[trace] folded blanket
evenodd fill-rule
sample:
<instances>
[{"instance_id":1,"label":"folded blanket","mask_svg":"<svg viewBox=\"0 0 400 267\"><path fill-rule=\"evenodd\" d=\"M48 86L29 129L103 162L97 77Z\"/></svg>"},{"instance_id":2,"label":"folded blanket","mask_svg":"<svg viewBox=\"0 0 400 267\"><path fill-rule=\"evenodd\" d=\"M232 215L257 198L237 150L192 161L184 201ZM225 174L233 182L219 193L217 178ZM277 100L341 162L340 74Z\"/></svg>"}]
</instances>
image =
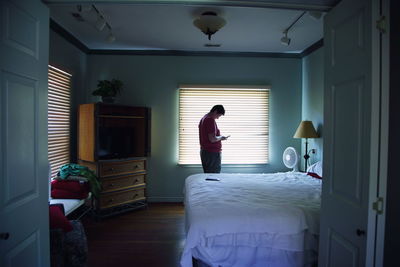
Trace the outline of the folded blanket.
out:
<instances>
[{"instance_id":1,"label":"folded blanket","mask_svg":"<svg viewBox=\"0 0 400 267\"><path fill-rule=\"evenodd\" d=\"M72 175L68 176L68 177L64 179L59 176L57 176L53 179L56 180L62 181L65 180L74 181L89 182L88 178L87 178L80 176L75 176Z\"/></svg>"},{"instance_id":2,"label":"folded blanket","mask_svg":"<svg viewBox=\"0 0 400 267\"><path fill-rule=\"evenodd\" d=\"M51 192L51 197L55 199L86 199L88 196L88 192L72 192L67 190L57 189L52 189Z\"/></svg>"},{"instance_id":3,"label":"folded blanket","mask_svg":"<svg viewBox=\"0 0 400 267\"><path fill-rule=\"evenodd\" d=\"M81 192L89 192L89 184L84 182L77 181L71 180L53 180L51 183L51 188L54 189L60 189L68 191L80 193Z\"/></svg>"},{"instance_id":4,"label":"folded blanket","mask_svg":"<svg viewBox=\"0 0 400 267\"><path fill-rule=\"evenodd\" d=\"M93 171L88 168L88 167L73 163L68 163L70 164L64 164L60 169L58 173L57 178L59 180L65 180L69 178L67 177L74 176L79 176L87 178L90 183L90 190L93 194L96 198L97 197L100 191L101 187L100 183L97 178L97 177Z\"/></svg>"}]
</instances>

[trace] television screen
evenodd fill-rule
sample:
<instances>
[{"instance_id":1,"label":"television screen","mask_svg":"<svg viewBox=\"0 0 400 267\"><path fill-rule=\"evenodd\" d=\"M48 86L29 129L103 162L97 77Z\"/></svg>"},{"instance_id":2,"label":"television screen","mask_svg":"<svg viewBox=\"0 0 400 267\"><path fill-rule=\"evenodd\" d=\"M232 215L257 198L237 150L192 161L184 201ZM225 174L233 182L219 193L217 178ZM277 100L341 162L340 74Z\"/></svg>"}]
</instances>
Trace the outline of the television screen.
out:
<instances>
[{"instance_id":1,"label":"television screen","mask_svg":"<svg viewBox=\"0 0 400 267\"><path fill-rule=\"evenodd\" d=\"M137 120L129 118L112 118L101 118L99 124L99 140L98 155L99 159L111 159L126 158L138 156L144 156L140 153L142 145L137 141L140 140L140 133L141 129L138 126Z\"/></svg>"}]
</instances>

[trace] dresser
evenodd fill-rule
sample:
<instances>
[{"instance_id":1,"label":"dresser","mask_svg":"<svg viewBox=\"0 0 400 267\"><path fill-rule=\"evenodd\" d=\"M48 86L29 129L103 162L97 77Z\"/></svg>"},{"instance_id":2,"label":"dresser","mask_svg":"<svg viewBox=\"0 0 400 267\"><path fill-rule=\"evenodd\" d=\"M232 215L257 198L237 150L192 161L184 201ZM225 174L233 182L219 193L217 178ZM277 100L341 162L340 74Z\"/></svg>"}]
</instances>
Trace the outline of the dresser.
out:
<instances>
[{"instance_id":1,"label":"dresser","mask_svg":"<svg viewBox=\"0 0 400 267\"><path fill-rule=\"evenodd\" d=\"M102 189L100 195L94 200L94 204L97 215L102 217L146 206L146 158L129 158L131 159L113 160L103 160L96 162L79 161L79 164L86 166L95 172L102 185Z\"/></svg>"},{"instance_id":2,"label":"dresser","mask_svg":"<svg viewBox=\"0 0 400 267\"><path fill-rule=\"evenodd\" d=\"M147 158L150 154L150 109L145 107L136 107L99 103L79 105L78 118L78 164L85 166L94 171L100 181L102 188L98 197L94 199L94 209L97 215L101 217L112 215L134 209L146 206L146 192Z\"/></svg>"}]
</instances>

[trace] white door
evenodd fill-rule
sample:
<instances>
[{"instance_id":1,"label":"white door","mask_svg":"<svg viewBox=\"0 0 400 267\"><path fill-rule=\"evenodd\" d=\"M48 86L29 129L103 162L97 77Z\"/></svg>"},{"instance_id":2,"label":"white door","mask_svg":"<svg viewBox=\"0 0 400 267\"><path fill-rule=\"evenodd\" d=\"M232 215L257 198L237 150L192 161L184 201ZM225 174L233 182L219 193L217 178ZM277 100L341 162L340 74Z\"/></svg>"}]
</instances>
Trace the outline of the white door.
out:
<instances>
[{"instance_id":1,"label":"white door","mask_svg":"<svg viewBox=\"0 0 400 267\"><path fill-rule=\"evenodd\" d=\"M49 266L48 186L47 139L47 77L49 29L49 17L48 8L39 0L2 0L0 4L0 116L0 239L0 266L8 267L37 266Z\"/></svg>"},{"instance_id":2,"label":"white door","mask_svg":"<svg viewBox=\"0 0 400 267\"><path fill-rule=\"evenodd\" d=\"M324 37L325 60L324 121L324 177L322 191L322 202L319 259L319 266L374 266L376 213L372 208L372 202L376 200L377 194L379 154L380 111L379 56L380 47L379 42L379 32L374 25L379 15L379 0L343 0L325 16Z\"/></svg>"}]
</instances>

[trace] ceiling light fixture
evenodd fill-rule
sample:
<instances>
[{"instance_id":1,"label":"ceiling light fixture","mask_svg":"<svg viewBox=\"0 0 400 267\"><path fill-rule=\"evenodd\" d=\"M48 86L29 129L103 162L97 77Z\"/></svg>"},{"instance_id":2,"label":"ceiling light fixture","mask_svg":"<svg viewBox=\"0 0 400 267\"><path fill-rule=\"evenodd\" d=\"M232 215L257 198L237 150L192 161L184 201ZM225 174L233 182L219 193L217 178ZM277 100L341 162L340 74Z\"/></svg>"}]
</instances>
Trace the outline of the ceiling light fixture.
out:
<instances>
[{"instance_id":1,"label":"ceiling light fixture","mask_svg":"<svg viewBox=\"0 0 400 267\"><path fill-rule=\"evenodd\" d=\"M202 13L200 17L194 20L193 24L198 28L205 34L207 35L209 40L211 40L211 36L214 34L223 27L226 23L225 18L224 20L221 16L220 18L216 13L212 11L210 11Z\"/></svg>"},{"instance_id":2,"label":"ceiling light fixture","mask_svg":"<svg viewBox=\"0 0 400 267\"><path fill-rule=\"evenodd\" d=\"M283 32L284 36L281 39L281 43L284 45L288 46L290 44L291 40L288 36L288 33L289 31L298 20L302 17L303 17L306 12L305 10L301 15L292 22L290 26L286 28Z\"/></svg>"}]
</instances>

